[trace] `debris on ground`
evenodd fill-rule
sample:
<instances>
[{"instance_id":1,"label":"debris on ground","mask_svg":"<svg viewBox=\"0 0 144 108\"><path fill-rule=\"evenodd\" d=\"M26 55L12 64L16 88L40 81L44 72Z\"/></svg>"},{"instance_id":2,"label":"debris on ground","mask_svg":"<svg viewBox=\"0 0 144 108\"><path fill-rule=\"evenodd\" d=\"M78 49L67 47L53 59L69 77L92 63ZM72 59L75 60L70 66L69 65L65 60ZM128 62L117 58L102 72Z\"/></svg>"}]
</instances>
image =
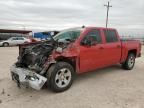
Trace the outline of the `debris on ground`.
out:
<instances>
[{"instance_id":1,"label":"debris on ground","mask_svg":"<svg viewBox=\"0 0 144 108\"><path fill-rule=\"evenodd\" d=\"M0 100L0 105L2 102L2 100Z\"/></svg>"},{"instance_id":2,"label":"debris on ground","mask_svg":"<svg viewBox=\"0 0 144 108\"><path fill-rule=\"evenodd\" d=\"M1 94L5 94L5 90L3 89L1 93Z\"/></svg>"}]
</instances>

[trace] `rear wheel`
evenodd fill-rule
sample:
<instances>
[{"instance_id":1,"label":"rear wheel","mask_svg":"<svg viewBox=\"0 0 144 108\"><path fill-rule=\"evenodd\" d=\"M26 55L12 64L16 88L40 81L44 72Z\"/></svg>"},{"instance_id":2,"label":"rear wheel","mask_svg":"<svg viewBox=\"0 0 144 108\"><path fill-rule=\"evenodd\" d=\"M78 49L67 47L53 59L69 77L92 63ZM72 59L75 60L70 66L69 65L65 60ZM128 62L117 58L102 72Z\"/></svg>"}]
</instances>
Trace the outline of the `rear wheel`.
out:
<instances>
[{"instance_id":1,"label":"rear wheel","mask_svg":"<svg viewBox=\"0 0 144 108\"><path fill-rule=\"evenodd\" d=\"M133 68L135 64L135 54L133 53L129 53L127 59L126 60L122 65L123 68L127 70L129 70L133 69Z\"/></svg>"},{"instance_id":2,"label":"rear wheel","mask_svg":"<svg viewBox=\"0 0 144 108\"><path fill-rule=\"evenodd\" d=\"M8 47L9 45L10 44L6 42L4 43L3 44L4 47Z\"/></svg>"},{"instance_id":3,"label":"rear wheel","mask_svg":"<svg viewBox=\"0 0 144 108\"><path fill-rule=\"evenodd\" d=\"M50 67L47 73L47 77L48 79L47 85L55 92L62 92L70 88L73 82L74 76L74 71L73 67L69 64L65 62L59 62L55 64Z\"/></svg>"}]
</instances>

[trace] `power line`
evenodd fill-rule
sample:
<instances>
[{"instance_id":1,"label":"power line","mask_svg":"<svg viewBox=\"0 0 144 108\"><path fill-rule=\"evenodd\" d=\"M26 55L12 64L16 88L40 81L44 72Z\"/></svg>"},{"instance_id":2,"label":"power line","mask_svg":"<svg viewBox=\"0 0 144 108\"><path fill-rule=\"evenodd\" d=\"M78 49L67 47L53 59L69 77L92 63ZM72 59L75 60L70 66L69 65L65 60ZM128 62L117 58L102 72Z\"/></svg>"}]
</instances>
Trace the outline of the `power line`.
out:
<instances>
[{"instance_id":1,"label":"power line","mask_svg":"<svg viewBox=\"0 0 144 108\"><path fill-rule=\"evenodd\" d=\"M108 25L108 23L109 12L109 8L113 6L109 4L111 3L108 1L107 5L103 5L106 6L107 10L106 23L106 29Z\"/></svg>"}]
</instances>

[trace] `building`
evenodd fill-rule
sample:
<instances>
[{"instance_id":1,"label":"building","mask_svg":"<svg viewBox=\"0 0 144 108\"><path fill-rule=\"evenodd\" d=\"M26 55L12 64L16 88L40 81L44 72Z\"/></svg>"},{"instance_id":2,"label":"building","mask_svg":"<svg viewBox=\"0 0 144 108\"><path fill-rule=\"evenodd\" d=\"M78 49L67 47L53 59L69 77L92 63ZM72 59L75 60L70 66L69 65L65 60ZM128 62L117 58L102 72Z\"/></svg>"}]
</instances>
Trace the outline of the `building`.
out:
<instances>
[{"instance_id":1,"label":"building","mask_svg":"<svg viewBox=\"0 0 144 108\"><path fill-rule=\"evenodd\" d=\"M0 40L5 40L11 37L32 37L32 34L29 33L32 33L32 31L24 30L14 30L4 29L0 29Z\"/></svg>"}]
</instances>

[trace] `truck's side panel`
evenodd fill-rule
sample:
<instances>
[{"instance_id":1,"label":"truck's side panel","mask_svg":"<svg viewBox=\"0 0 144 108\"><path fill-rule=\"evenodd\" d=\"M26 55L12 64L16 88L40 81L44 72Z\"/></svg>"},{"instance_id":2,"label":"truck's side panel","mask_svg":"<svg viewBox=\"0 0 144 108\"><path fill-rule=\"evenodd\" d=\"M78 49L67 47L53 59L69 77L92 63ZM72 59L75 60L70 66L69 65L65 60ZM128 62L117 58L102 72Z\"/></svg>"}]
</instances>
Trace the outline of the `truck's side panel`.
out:
<instances>
[{"instance_id":1,"label":"truck's side panel","mask_svg":"<svg viewBox=\"0 0 144 108\"><path fill-rule=\"evenodd\" d=\"M79 43L82 39L89 31L93 29L97 29L101 30L101 37L103 42L101 43L103 44L98 44L94 46L79 46L80 52L80 60L79 65L80 63L80 69L79 73L81 73L91 71L96 69L105 67L119 63L123 63L127 58L129 51L134 50L136 50L137 53L136 54L137 56L140 55L140 46L138 41L129 41L123 42L120 40L118 32L114 29L104 28L87 28L83 34L81 35ZM111 31L115 32L115 34L117 41L113 42L106 42L108 41L106 37L105 31Z\"/></svg>"}]
</instances>

